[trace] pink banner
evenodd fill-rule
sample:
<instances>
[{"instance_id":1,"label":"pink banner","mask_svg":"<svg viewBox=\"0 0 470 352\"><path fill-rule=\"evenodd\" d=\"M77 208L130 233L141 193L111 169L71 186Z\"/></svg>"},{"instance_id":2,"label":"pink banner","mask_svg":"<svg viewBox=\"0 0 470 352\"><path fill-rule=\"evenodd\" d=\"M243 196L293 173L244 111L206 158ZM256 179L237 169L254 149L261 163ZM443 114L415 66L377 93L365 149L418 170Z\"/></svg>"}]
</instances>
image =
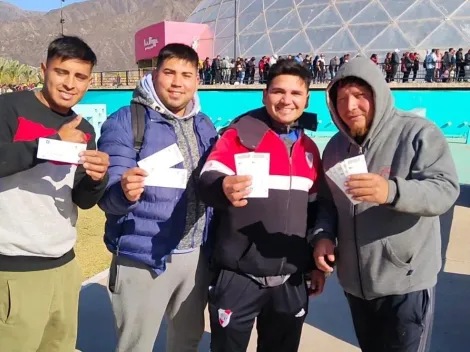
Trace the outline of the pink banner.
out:
<instances>
[{"instance_id":1,"label":"pink banner","mask_svg":"<svg viewBox=\"0 0 470 352\"><path fill-rule=\"evenodd\" d=\"M165 44L165 22L160 22L162 23L155 24L145 28L139 31L135 34L135 48L136 62L145 59L151 59L152 57L156 57L161 49Z\"/></svg>"}]
</instances>

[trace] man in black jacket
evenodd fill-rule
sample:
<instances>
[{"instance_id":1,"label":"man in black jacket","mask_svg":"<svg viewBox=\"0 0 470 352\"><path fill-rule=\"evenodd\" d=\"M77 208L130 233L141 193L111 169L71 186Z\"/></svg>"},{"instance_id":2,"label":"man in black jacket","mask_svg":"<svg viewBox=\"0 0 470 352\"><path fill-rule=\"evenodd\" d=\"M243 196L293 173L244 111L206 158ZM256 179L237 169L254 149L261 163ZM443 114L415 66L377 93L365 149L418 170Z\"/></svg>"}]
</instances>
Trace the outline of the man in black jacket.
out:
<instances>
[{"instance_id":1,"label":"man in black jacket","mask_svg":"<svg viewBox=\"0 0 470 352\"><path fill-rule=\"evenodd\" d=\"M460 82L464 78L465 74L464 69L464 61L463 48L459 48L457 52L456 53L456 75L455 73L456 80Z\"/></svg>"},{"instance_id":2,"label":"man in black jacket","mask_svg":"<svg viewBox=\"0 0 470 352\"><path fill-rule=\"evenodd\" d=\"M222 82L222 73L221 56L219 55L213 60L212 64L213 80L212 84L221 84Z\"/></svg>"},{"instance_id":3,"label":"man in black jacket","mask_svg":"<svg viewBox=\"0 0 470 352\"><path fill-rule=\"evenodd\" d=\"M306 238L307 228L314 223L317 188L323 177L320 155L314 142L305 135L299 121L308 103L311 74L304 65L293 60L281 60L271 67L263 97L265 107L249 112L238 118L226 129L214 148L201 172L199 193L205 202L216 209L220 217L216 230L217 238L213 254L213 265L219 272L209 294L212 339L211 352L240 352L246 350L254 322L256 317L258 334L258 352L280 352L297 350L304 320L308 310L308 289L304 279L304 273L312 272L311 294L322 293L325 278L323 274L313 268L312 249ZM241 169L241 159L252 160L248 172L255 168L264 167L264 172L251 175Z\"/></svg>"}]
</instances>

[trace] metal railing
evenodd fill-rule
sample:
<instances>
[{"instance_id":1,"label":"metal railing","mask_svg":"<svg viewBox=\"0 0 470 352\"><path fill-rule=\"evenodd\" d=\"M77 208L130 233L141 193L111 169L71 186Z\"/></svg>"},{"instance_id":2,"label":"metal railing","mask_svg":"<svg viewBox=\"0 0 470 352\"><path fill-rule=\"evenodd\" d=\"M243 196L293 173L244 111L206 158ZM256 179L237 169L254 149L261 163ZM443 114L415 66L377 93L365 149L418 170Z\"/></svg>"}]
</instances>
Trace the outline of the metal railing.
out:
<instances>
[{"instance_id":1,"label":"metal railing","mask_svg":"<svg viewBox=\"0 0 470 352\"><path fill-rule=\"evenodd\" d=\"M129 87L135 87L138 81L148 73L155 69L154 67L131 70L113 71L93 72L92 87L118 87L122 86ZM426 70L421 62L417 70L410 70L408 77L408 82L425 82ZM313 71L314 77L312 84L322 83L326 83L330 81L332 77L328 66L325 66L324 73ZM215 82L215 76L211 70L200 70L199 74L202 85L212 85L223 82ZM260 77L258 68L256 67L253 77L245 76L240 83L249 84L265 84L264 79ZM393 76L393 82L403 82L406 73L401 71L401 65L397 65L395 74ZM229 79L226 83L232 84L241 80L232 73ZM441 77L442 72L437 69L434 77L435 81L444 82ZM387 78L386 65L382 63L377 65L381 68L385 80ZM458 81L454 76L444 81L453 82ZM337 67L334 67L333 72L337 72Z\"/></svg>"}]
</instances>

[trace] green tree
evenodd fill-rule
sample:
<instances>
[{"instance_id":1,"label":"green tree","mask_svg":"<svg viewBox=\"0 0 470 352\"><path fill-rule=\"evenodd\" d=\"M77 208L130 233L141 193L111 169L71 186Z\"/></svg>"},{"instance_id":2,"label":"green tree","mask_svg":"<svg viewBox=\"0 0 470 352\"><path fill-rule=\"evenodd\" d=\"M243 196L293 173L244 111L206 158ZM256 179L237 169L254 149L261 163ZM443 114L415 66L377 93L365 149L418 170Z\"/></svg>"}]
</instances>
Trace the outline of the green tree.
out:
<instances>
[{"instance_id":1,"label":"green tree","mask_svg":"<svg viewBox=\"0 0 470 352\"><path fill-rule=\"evenodd\" d=\"M34 67L23 64L15 60L0 57L0 84L11 84L15 85L20 84L24 84L37 83L41 81L40 78L39 69Z\"/></svg>"}]
</instances>

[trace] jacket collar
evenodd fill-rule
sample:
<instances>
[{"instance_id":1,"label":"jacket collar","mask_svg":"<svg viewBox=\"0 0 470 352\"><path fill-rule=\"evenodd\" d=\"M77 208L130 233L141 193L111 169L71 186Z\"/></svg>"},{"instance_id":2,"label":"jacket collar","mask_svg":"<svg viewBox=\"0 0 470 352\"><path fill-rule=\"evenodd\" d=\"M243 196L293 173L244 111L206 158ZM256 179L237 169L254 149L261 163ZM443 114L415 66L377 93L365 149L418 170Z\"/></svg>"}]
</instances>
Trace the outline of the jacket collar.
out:
<instances>
[{"instance_id":1,"label":"jacket collar","mask_svg":"<svg viewBox=\"0 0 470 352\"><path fill-rule=\"evenodd\" d=\"M169 124L169 120L162 115L162 114L148 106L144 106L147 112L150 119L155 122L160 123L165 123ZM203 121L207 118L205 115L200 112L199 112L193 117L196 125L197 125Z\"/></svg>"},{"instance_id":2,"label":"jacket collar","mask_svg":"<svg viewBox=\"0 0 470 352\"><path fill-rule=\"evenodd\" d=\"M278 134L286 134L294 130L298 130L303 131L298 119L293 125L289 126L282 125L272 120L264 107L259 109L253 110L235 119L229 127L236 129L241 143L247 148L253 150L257 147L264 137L270 130Z\"/></svg>"}]
</instances>

